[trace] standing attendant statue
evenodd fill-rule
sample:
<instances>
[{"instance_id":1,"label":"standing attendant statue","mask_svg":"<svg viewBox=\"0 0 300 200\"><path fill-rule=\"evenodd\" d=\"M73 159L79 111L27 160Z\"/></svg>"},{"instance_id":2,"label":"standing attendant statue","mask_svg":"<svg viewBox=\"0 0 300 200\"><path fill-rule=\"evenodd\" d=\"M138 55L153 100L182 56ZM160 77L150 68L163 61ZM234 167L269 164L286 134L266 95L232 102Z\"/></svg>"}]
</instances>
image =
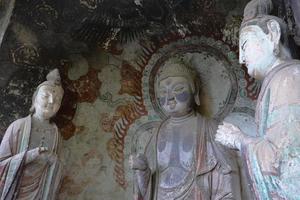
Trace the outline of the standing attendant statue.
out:
<instances>
[{"instance_id":1,"label":"standing attendant statue","mask_svg":"<svg viewBox=\"0 0 300 200\"><path fill-rule=\"evenodd\" d=\"M241 26L240 33L240 63L245 63L248 69L248 73L257 79L263 80L262 87L258 98L255 116L257 127L257 137L249 137L242 133L240 129L232 124L226 123L220 125L217 131L216 140L229 147L237 149L241 151L247 167L247 171L251 181L251 185L257 199L263 200L276 199L297 200L300 196L300 88L300 61L291 59L289 50L287 44L287 28L284 22L280 19L274 16L266 15L259 15L252 18L244 19Z\"/></svg>"},{"instance_id":2,"label":"standing attendant statue","mask_svg":"<svg viewBox=\"0 0 300 200\"><path fill-rule=\"evenodd\" d=\"M0 188L1 200L54 200L58 191L58 187L60 182L62 166L59 156L60 136L57 126L51 122L51 118L56 114L60 107L63 96L63 90L58 70L56 69L47 75L47 80L39 85L34 93L32 101L31 114L27 117L16 120L9 126L5 134L0 147Z\"/></svg>"},{"instance_id":3,"label":"standing attendant statue","mask_svg":"<svg viewBox=\"0 0 300 200\"><path fill-rule=\"evenodd\" d=\"M155 89L161 106L169 118L162 122L156 134L154 134L150 142L147 146L145 154L130 155L130 165L134 172L134 182L135 186L134 199L141 200L199 200L232 199L240 199L240 187L238 171L234 156L213 141L214 134L217 126L213 121L206 119L198 113L196 111L195 107L200 104L199 97L200 85L197 73L191 68L178 59L174 59L165 64L157 76Z\"/></svg>"}]
</instances>

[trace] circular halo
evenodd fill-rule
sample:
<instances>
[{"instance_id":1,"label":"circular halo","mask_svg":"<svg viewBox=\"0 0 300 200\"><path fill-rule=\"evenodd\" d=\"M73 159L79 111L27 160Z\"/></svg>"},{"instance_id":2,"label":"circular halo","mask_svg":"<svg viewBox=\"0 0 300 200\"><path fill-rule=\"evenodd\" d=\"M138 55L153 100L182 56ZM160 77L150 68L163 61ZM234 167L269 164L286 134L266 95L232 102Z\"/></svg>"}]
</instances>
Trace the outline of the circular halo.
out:
<instances>
[{"instance_id":1,"label":"circular halo","mask_svg":"<svg viewBox=\"0 0 300 200\"><path fill-rule=\"evenodd\" d=\"M201 100L201 105L197 110L203 115L210 118L214 118L221 121L233 108L238 92L238 84L234 69L227 55L220 50L212 46L205 43L186 45L179 45L172 49L162 53L157 59L154 58L148 65L152 64L150 71L149 69L148 84L149 88L148 92L150 101L155 112L163 119L167 117L167 115L160 106L155 93L155 85L156 75L164 64L167 61L171 58L179 56L189 63L198 73L202 83L200 102Z\"/></svg>"}]
</instances>

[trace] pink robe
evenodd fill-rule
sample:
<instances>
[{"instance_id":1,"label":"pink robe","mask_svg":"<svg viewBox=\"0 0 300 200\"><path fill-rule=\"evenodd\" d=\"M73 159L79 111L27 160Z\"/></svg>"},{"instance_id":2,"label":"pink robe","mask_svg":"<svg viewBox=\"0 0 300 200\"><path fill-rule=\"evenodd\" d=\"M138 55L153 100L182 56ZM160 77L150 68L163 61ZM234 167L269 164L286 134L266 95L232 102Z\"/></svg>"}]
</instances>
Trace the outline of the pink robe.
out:
<instances>
[{"instance_id":1,"label":"pink robe","mask_svg":"<svg viewBox=\"0 0 300 200\"><path fill-rule=\"evenodd\" d=\"M1 196L0 200L9 199L36 200L34 199L43 200L50 200L55 199L61 176L62 165L59 159L55 160L53 164L48 164L42 163L37 160L35 160L25 165L26 154L30 149L28 148L31 134L31 114L28 117L19 119L13 122L8 128L5 134L0 147L0 186ZM60 142L60 136L57 128L56 127L55 135L53 153L57 155Z\"/></svg>"}]
</instances>

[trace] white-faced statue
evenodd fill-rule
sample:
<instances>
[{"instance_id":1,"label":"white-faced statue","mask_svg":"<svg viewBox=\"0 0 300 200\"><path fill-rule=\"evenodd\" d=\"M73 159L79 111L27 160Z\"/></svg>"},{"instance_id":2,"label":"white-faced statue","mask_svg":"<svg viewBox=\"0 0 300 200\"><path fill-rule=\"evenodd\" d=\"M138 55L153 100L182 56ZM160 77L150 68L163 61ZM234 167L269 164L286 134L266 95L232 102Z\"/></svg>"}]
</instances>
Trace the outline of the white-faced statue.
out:
<instances>
[{"instance_id":1,"label":"white-faced statue","mask_svg":"<svg viewBox=\"0 0 300 200\"><path fill-rule=\"evenodd\" d=\"M48 76L51 76L49 80L44 82L40 85L38 87L33 95L32 106L30 110L36 116L41 119L43 119L47 120L54 116L56 114L60 107L63 96L63 89L60 84L56 83L54 80L50 80L52 75L57 81L57 75L59 79L59 75L58 72L59 71L55 70Z\"/></svg>"},{"instance_id":2,"label":"white-faced statue","mask_svg":"<svg viewBox=\"0 0 300 200\"><path fill-rule=\"evenodd\" d=\"M287 38L286 25L279 18L272 16L263 16L242 23L240 31L239 47L240 51L240 64L246 64L248 71L250 75L257 79L263 79L266 74L279 59L283 59L290 56L290 54L286 47L287 45Z\"/></svg>"},{"instance_id":3,"label":"white-faced statue","mask_svg":"<svg viewBox=\"0 0 300 200\"><path fill-rule=\"evenodd\" d=\"M299 177L300 161L299 156L290 156L293 155L300 155L299 144L299 129L293 127L299 127L300 112L298 110L300 106L300 62L291 58L288 46L286 26L282 20L274 16L266 15L258 15L251 19L244 19L241 27L240 38L240 62L246 64L249 74L258 79L263 80L257 101L255 113L256 130L252 130L252 135L256 135L256 137L251 137L243 133L240 128L233 124L224 122L218 129L214 139L226 146L240 150L245 164L245 171L249 180L249 185L253 194L253 199L299 199L300 178ZM249 6L245 10L250 13L253 7Z\"/></svg>"}]
</instances>

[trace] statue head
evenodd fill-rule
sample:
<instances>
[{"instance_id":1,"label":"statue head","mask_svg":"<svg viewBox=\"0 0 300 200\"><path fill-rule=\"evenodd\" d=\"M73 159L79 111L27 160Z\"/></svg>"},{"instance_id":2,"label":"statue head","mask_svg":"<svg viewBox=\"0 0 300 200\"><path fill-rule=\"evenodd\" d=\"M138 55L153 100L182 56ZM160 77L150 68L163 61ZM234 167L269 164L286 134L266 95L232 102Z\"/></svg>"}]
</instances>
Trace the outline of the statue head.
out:
<instances>
[{"instance_id":1,"label":"statue head","mask_svg":"<svg viewBox=\"0 0 300 200\"><path fill-rule=\"evenodd\" d=\"M33 95L32 100L32 105L30 109L30 112L40 118L48 120L56 114L60 107L63 96L64 91L61 85L61 80L58 69L53 69L47 76L47 80L40 84L37 88Z\"/></svg>"},{"instance_id":2,"label":"statue head","mask_svg":"<svg viewBox=\"0 0 300 200\"><path fill-rule=\"evenodd\" d=\"M192 111L193 111L195 104L200 105L199 92L200 94L200 80L197 75L197 73L192 67L185 63L179 58L174 58L167 61L158 73L156 80L156 96L158 97L160 105L165 111L169 115L175 117L180 117L185 115Z\"/></svg>"},{"instance_id":3,"label":"statue head","mask_svg":"<svg viewBox=\"0 0 300 200\"><path fill-rule=\"evenodd\" d=\"M290 54L288 50L288 41L287 26L281 19L274 16L268 15L258 15L251 19L245 20L242 23L240 30L239 47L240 57L239 59L241 64L246 64L248 69L248 73L252 76L258 79L263 79L268 71L278 59L283 59L290 58Z\"/></svg>"}]
</instances>

